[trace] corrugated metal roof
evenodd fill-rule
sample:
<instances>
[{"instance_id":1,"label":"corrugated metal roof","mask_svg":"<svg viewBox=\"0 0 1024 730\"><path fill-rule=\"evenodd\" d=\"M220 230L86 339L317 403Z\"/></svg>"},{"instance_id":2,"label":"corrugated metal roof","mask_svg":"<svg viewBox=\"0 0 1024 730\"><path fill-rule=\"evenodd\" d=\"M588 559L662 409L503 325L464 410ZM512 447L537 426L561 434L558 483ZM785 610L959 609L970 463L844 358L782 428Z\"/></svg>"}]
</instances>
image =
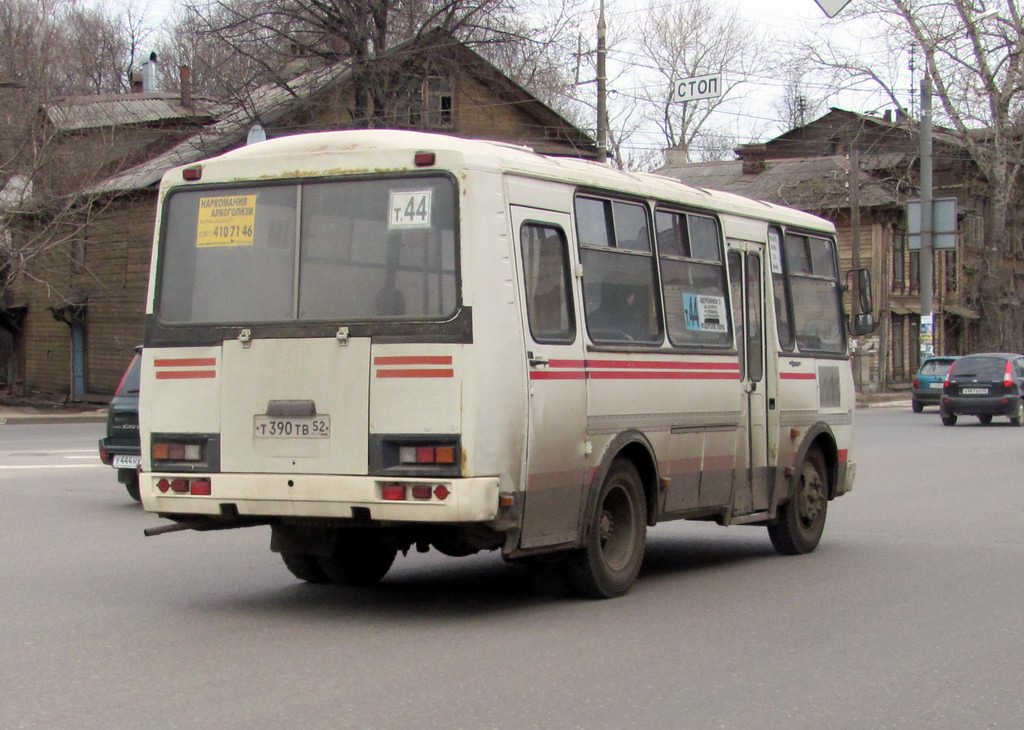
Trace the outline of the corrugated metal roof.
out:
<instances>
[{"instance_id":1,"label":"corrugated metal roof","mask_svg":"<svg viewBox=\"0 0 1024 730\"><path fill-rule=\"evenodd\" d=\"M663 168L659 173L670 176L690 185L735 193L748 197L813 212L849 207L848 188L849 170L847 158L841 156L819 157L766 160L763 171L744 174L742 161L698 163ZM891 185L864 175L861 180L859 202L862 207L887 207L901 204L899 197Z\"/></svg>"},{"instance_id":2,"label":"corrugated metal roof","mask_svg":"<svg viewBox=\"0 0 1024 730\"><path fill-rule=\"evenodd\" d=\"M334 65L306 72L286 85L270 84L258 88L249 95L246 105L235 109L218 121L161 155L106 180L84 191L85 195L93 195L140 190L157 185L167 170L212 156L244 143L250 128L256 121L269 126L290 113L316 91L343 80L350 74L350 64L340 63Z\"/></svg>"},{"instance_id":3,"label":"corrugated metal roof","mask_svg":"<svg viewBox=\"0 0 1024 730\"><path fill-rule=\"evenodd\" d=\"M206 100L194 100L196 105L194 109L182 107L178 95L160 94L126 94L122 95L110 95L69 97L46 105L45 110L48 121L59 131L68 132L107 127L147 124L196 119L208 119L212 116Z\"/></svg>"}]
</instances>

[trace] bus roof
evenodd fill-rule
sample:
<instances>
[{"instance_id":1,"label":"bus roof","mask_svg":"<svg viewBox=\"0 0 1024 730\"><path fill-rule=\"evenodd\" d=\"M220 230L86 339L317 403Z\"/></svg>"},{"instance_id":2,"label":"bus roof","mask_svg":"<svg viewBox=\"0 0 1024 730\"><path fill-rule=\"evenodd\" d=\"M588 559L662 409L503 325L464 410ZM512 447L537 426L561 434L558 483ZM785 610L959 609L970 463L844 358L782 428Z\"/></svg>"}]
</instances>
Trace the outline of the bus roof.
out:
<instances>
[{"instance_id":1,"label":"bus roof","mask_svg":"<svg viewBox=\"0 0 1024 730\"><path fill-rule=\"evenodd\" d=\"M492 141L465 139L447 135L397 130L350 130L291 135L249 145L186 167L203 166L202 183L318 177L358 173L385 173L426 169L414 163L414 152L435 152L435 167L456 170L460 168L487 170L557 181L572 185L637 195L747 217L770 220L790 225L832 232L835 228L830 221L798 210L725 192L689 186L676 179L656 174L622 171L600 163L581 159L541 155L527 147ZM182 183L181 167L164 175L164 187Z\"/></svg>"}]
</instances>

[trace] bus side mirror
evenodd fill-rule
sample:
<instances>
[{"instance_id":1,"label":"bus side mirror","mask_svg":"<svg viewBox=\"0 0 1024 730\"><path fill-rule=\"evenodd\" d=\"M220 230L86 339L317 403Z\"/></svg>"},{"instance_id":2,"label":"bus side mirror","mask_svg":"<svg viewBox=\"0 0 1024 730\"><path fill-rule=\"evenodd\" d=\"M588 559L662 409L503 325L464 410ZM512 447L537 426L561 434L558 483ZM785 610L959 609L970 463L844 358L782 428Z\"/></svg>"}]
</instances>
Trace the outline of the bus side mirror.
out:
<instances>
[{"instance_id":1,"label":"bus side mirror","mask_svg":"<svg viewBox=\"0 0 1024 730\"><path fill-rule=\"evenodd\" d=\"M875 321L872 313L868 312L855 315L851 324L851 334L857 336L869 334L875 329Z\"/></svg>"},{"instance_id":2,"label":"bus side mirror","mask_svg":"<svg viewBox=\"0 0 1024 730\"><path fill-rule=\"evenodd\" d=\"M869 269L864 268L857 270L858 282L858 286L860 298L858 314L864 314L873 312L872 281L871 273Z\"/></svg>"},{"instance_id":3,"label":"bus side mirror","mask_svg":"<svg viewBox=\"0 0 1024 730\"><path fill-rule=\"evenodd\" d=\"M852 302L853 313L850 324L850 334L857 336L869 334L873 331L876 325L873 313L872 279L870 270L866 268L861 268L847 273L847 283L851 274L856 275L856 301Z\"/></svg>"}]
</instances>

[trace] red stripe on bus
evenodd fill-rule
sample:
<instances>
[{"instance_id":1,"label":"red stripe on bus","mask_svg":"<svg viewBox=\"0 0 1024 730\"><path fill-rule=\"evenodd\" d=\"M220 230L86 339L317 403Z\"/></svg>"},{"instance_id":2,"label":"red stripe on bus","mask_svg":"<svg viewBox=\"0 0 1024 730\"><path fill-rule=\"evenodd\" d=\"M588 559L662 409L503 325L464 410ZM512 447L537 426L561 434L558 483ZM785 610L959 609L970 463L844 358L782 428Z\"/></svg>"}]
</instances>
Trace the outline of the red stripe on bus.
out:
<instances>
[{"instance_id":1,"label":"red stripe on bus","mask_svg":"<svg viewBox=\"0 0 1024 730\"><path fill-rule=\"evenodd\" d=\"M192 358L170 359L157 359L153 362L155 367L187 367L216 366L216 358Z\"/></svg>"},{"instance_id":2,"label":"red stripe on bus","mask_svg":"<svg viewBox=\"0 0 1024 730\"><path fill-rule=\"evenodd\" d=\"M583 369L586 364L584 360L569 360L553 359L549 361L548 366L552 368L570 368Z\"/></svg>"},{"instance_id":3,"label":"red stripe on bus","mask_svg":"<svg viewBox=\"0 0 1024 730\"><path fill-rule=\"evenodd\" d=\"M216 370L182 370L180 371L159 371L155 374L156 379L208 379L216 377Z\"/></svg>"},{"instance_id":4,"label":"red stripe on bus","mask_svg":"<svg viewBox=\"0 0 1024 730\"><path fill-rule=\"evenodd\" d=\"M622 372L604 371L588 371L588 378L593 379L650 379L654 380L677 379L716 380L739 380L738 372L650 372L626 371Z\"/></svg>"},{"instance_id":5,"label":"red stripe on bus","mask_svg":"<svg viewBox=\"0 0 1024 730\"><path fill-rule=\"evenodd\" d=\"M452 356L379 356L374 358L374 365L382 366L391 365L451 365L453 361Z\"/></svg>"},{"instance_id":6,"label":"red stripe on bus","mask_svg":"<svg viewBox=\"0 0 1024 730\"><path fill-rule=\"evenodd\" d=\"M454 377L454 369L425 369L385 369L376 371L376 378L450 378Z\"/></svg>"},{"instance_id":7,"label":"red stripe on bus","mask_svg":"<svg viewBox=\"0 0 1024 730\"><path fill-rule=\"evenodd\" d=\"M722 370L739 371L739 363L706 362L681 362L647 361L594 360L588 360L586 364L590 368L652 369L687 370Z\"/></svg>"},{"instance_id":8,"label":"red stripe on bus","mask_svg":"<svg viewBox=\"0 0 1024 730\"><path fill-rule=\"evenodd\" d=\"M782 372L780 375L780 379L789 380L816 380L816 373L804 373Z\"/></svg>"},{"instance_id":9,"label":"red stripe on bus","mask_svg":"<svg viewBox=\"0 0 1024 730\"><path fill-rule=\"evenodd\" d=\"M579 371L560 371L541 370L530 372L530 380L568 380L585 379L588 375L581 370Z\"/></svg>"}]
</instances>

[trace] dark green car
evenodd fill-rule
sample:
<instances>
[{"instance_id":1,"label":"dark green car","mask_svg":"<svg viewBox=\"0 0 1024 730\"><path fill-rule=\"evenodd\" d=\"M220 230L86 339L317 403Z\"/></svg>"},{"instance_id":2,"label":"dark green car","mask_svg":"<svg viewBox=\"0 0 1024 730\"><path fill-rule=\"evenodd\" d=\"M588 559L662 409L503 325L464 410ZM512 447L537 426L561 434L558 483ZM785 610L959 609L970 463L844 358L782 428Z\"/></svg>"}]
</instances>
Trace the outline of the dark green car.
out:
<instances>
[{"instance_id":1,"label":"dark green car","mask_svg":"<svg viewBox=\"0 0 1024 730\"><path fill-rule=\"evenodd\" d=\"M138 472L141 464L141 456L138 408L141 362L141 347L137 347L133 358L124 374L108 409L106 436L98 442L101 461L117 469L118 481L124 485L130 497L136 501L140 501Z\"/></svg>"}]
</instances>

